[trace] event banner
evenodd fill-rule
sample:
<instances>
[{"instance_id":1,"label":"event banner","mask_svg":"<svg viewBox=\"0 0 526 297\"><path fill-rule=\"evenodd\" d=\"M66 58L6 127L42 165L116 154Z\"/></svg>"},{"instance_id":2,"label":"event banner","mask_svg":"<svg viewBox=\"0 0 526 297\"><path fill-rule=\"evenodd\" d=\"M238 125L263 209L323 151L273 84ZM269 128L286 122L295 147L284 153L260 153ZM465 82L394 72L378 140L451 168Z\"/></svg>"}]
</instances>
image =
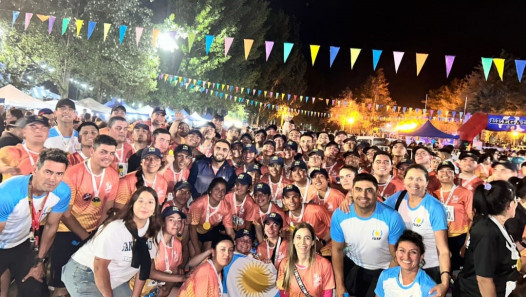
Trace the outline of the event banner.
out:
<instances>
[{"instance_id":1,"label":"event banner","mask_svg":"<svg viewBox=\"0 0 526 297\"><path fill-rule=\"evenodd\" d=\"M526 117L509 116L499 115L494 115L488 114L488 122L486 130L493 131L509 131L526 132Z\"/></svg>"}]
</instances>

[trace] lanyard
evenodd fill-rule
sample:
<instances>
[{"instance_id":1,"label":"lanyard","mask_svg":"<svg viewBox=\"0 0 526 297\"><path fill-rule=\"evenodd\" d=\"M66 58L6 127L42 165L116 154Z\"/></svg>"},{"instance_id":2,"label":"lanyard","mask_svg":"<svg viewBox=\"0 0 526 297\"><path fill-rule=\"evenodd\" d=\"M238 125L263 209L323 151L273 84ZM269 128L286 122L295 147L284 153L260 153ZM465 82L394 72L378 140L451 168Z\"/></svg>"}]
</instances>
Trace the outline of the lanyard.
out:
<instances>
[{"instance_id":1,"label":"lanyard","mask_svg":"<svg viewBox=\"0 0 526 297\"><path fill-rule=\"evenodd\" d=\"M319 200L322 204L321 205L325 204L325 202L328 197L330 193L331 189L332 188L328 187L326 192L323 198L319 195L319 192L318 195Z\"/></svg>"},{"instance_id":2,"label":"lanyard","mask_svg":"<svg viewBox=\"0 0 526 297\"><path fill-rule=\"evenodd\" d=\"M233 205L235 214L237 215L237 206L238 206L236 202L236 198L235 195L237 194L233 193L232 197L233 201ZM240 212L243 212L243 208L246 201L246 199L248 195L249 194L246 194L240 206Z\"/></svg>"},{"instance_id":3,"label":"lanyard","mask_svg":"<svg viewBox=\"0 0 526 297\"><path fill-rule=\"evenodd\" d=\"M84 153L80 150L79 152L78 150L79 155L81 156L83 161L85 161L87 158L87 156L83 154Z\"/></svg>"},{"instance_id":4,"label":"lanyard","mask_svg":"<svg viewBox=\"0 0 526 297\"><path fill-rule=\"evenodd\" d=\"M269 202L268 210L265 213L260 210L262 209L259 209L259 211L261 223L262 227L264 224L264 220L266 217L271 211L272 206L272 202Z\"/></svg>"},{"instance_id":5,"label":"lanyard","mask_svg":"<svg viewBox=\"0 0 526 297\"><path fill-rule=\"evenodd\" d=\"M449 194L446 201L444 201L443 190L442 186L440 189L441 202L446 206L450 203L449 202L453 195L454 191L457 187L458 186L453 186L449 192Z\"/></svg>"},{"instance_id":6,"label":"lanyard","mask_svg":"<svg viewBox=\"0 0 526 297\"><path fill-rule=\"evenodd\" d=\"M164 253L165 263L165 271L170 271L171 273L170 264L169 266L168 249L167 244L164 242L163 243L164 249L165 255ZM171 251L172 257L172 261L174 261L175 257L175 251L173 241L174 243L174 238L172 235L172 248L171 246L172 253ZM163 241L164 241L164 236L162 230L161 231L161 237Z\"/></svg>"},{"instance_id":7,"label":"lanyard","mask_svg":"<svg viewBox=\"0 0 526 297\"><path fill-rule=\"evenodd\" d=\"M282 183L283 176L281 174L280 179L277 183L273 183L270 176L269 177L269 181L271 192L271 196L274 201L276 197L274 194L274 186L277 185L276 191L277 193L281 192L279 190Z\"/></svg>"},{"instance_id":8,"label":"lanyard","mask_svg":"<svg viewBox=\"0 0 526 297\"><path fill-rule=\"evenodd\" d=\"M219 291L219 295L220 297L223 296L223 290L222 281L220 275L217 271L214 265L212 260L208 260L209 264L211 265L214 270L215 274L217 278Z\"/></svg>"},{"instance_id":9,"label":"lanyard","mask_svg":"<svg viewBox=\"0 0 526 297\"><path fill-rule=\"evenodd\" d=\"M157 177L157 173L154 178L154 180L151 186L150 187L155 190L155 188ZM142 176L145 186L149 186L147 181L144 175L144 173Z\"/></svg>"},{"instance_id":10,"label":"lanyard","mask_svg":"<svg viewBox=\"0 0 526 297\"><path fill-rule=\"evenodd\" d=\"M462 187L465 187L466 188L469 183L477 177L476 175L473 175L471 178L466 180L462 182ZM462 181L462 178L461 179Z\"/></svg>"},{"instance_id":11,"label":"lanyard","mask_svg":"<svg viewBox=\"0 0 526 297\"><path fill-rule=\"evenodd\" d=\"M27 153L29 157L30 162L32 167L34 167L35 163L35 161L31 153L37 154L37 155L39 154L35 152L28 149L26 144L25 143L23 144L22 145L24 149Z\"/></svg>"},{"instance_id":12,"label":"lanyard","mask_svg":"<svg viewBox=\"0 0 526 297\"><path fill-rule=\"evenodd\" d=\"M391 175L387 181L386 180L385 186L380 194L380 198L381 196L383 199L384 195L384 194L388 186L392 180L393 177Z\"/></svg>"},{"instance_id":13,"label":"lanyard","mask_svg":"<svg viewBox=\"0 0 526 297\"><path fill-rule=\"evenodd\" d=\"M40 222L42 218L45 205L49 196L49 192L47 192L41 205L40 206L38 211L35 209L33 201L32 180L33 176L31 176L29 180L28 187L28 200L29 208L31 216L31 233L30 237L34 237L34 245L37 250L39 246L39 238L38 233L40 226Z\"/></svg>"},{"instance_id":14,"label":"lanyard","mask_svg":"<svg viewBox=\"0 0 526 297\"><path fill-rule=\"evenodd\" d=\"M58 134L61 138L62 143L65 148L64 151L69 152L73 139L74 133L73 131L71 137L69 137L67 143L66 141L66 137L63 136L60 131L58 127L57 126L56 130Z\"/></svg>"},{"instance_id":15,"label":"lanyard","mask_svg":"<svg viewBox=\"0 0 526 297\"><path fill-rule=\"evenodd\" d=\"M306 201L308 193L308 190L310 185L310 181L311 180L307 179L307 183L305 187L300 187L295 181L295 185L300 189L300 194L301 192L301 188L304 188L304 194L301 194L302 199L302 203L306 203L308 201Z\"/></svg>"},{"instance_id":16,"label":"lanyard","mask_svg":"<svg viewBox=\"0 0 526 297\"><path fill-rule=\"evenodd\" d=\"M202 144L200 145L199 146L199 151L202 153L207 157L209 157L209 155L211 155L212 144L211 144L206 148L204 148Z\"/></svg>"},{"instance_id":17,"label":"lanyard","mask_svg":"<svg viewBox=\"0 0 526 297\"><path fill-rule=\"evenodd\" d=\"M326 161L325 164L321 167L325 168L329 175L330 177L331 175L331 174L333 170L333 169L337 163L336 161L332 166L328 167L327 168Z\"/></svg>"},{"instance_id":18,"label":"lanyard","mask_svg":"<svg viewBox=\"0 0 526 297\"><path fill-rule=\"evenodd\" d=\"M208 195L207 203L206 218L205 222L210 222L210 217L216 214L219 210L220 203L219 205L215 207L211 207L210 204L210 196ZM214 209L214 210L211 214L210 212L210 208Z\"/></svg>"},{"instance_id":19,"label":"lanyard","mask_svg":"<svg viewBox=\"0 0 526 297\"><path fill-rule=\"evenodd\" d=\"M105 168L103 169L101 174L97 175L93 174L91 167L91 159L87 160L89 161L83 163L89 173L90 173L91 177L94 194L95 196L93 197L99 197L100 189L101 189L105 174ZM96 177L101 177L100 180L98 188L96 182Z\"/></svg>"},{"instance_id":20,"label":"lanyard","mask_svg":"<svg viewBox=\"0 0 526 297\"><path fill-rule=\"evenodd\" d=\"M176 183L183 180L183 170L180 170L179 173L176 173L174 169L173 164L170 164L170 168L171 168L174 179L175 184Z\"/></svg>"},{"instance_id":21,"label":"lanyard","mask_svg":"<svg viewBox=\"0 0 526 297\"><path fill-rule=\"evenodd\" d=\"M302 206L301 210L300 215L297 222L300 223L302 222L304 213L305 206L302 202ZM292 220L294 216L289 209L288 213L290 224L291 227L295 226L294 225Z\"/></svg>"},{"instance_id":22,"label":"lanyard","mask_svg":"<svg viewBox=\"0 0 526 297\"><path fill-rule=\"evenodd\" d=\"M484 164L481 164L481 166L483 169L487 177L489 175L489 171L488 170Z\"/></svg>"},{"instance_id":23,"label":"lanyard","mask_svg":"<svg viewBox=\"0 0 526 297\"><path fill-rule=\"evenodd\" d=\"M278 241L274 248L273 248L275 255L274 261L274 265L276 266L276 262L278 257L279 249L281 242L282 238L280 236L278 240ZM270 246L270 242L267 238L267 243L266 247L267 253L267 259L270 260L271 260L272 256L270 253L270 249L269 244Z\"/></svg>"},{"instance_id":24,"label":"lanyard","mask_svg":"<svg viewBox=\"0 0 526 297\"><path fill-rule=\"evenodd\" d=\"M115 155L115 156L120 164L121 163L122 163L123 158L124 154L123 155L124 149L124 143L123 143L121 148L116 150ZM118 153L118 152L120 152L120 157Z\"/></svg>"},{"instance_id":25,"label":"lanyard","mask_svg":"<svg viewBox=\"0 0 526 297\"><path fill-rule=\"evenodd\" d=\"M495 217L490 215L489 218L496 224L506 241L506 246L511 253L512 259L512 260L516 260L520 258L515 244L513 240L509 234L504 228L497 220Z\"/></svg>"}]
</instances>

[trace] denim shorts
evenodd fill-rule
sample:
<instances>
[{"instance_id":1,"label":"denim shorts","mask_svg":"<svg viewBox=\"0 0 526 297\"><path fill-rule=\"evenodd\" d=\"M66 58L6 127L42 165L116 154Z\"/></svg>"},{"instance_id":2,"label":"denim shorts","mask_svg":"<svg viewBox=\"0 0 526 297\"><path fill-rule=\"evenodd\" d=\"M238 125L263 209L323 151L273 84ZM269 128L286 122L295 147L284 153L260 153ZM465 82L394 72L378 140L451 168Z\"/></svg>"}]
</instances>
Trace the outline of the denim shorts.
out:
<instances>
[{"instance_id":1,"label":"denim shorts","mask_svg":"<svg viewBox=\"0 0 526 297\"><path fill-rule=\"evenodd\" d=\"M70 259L66 265L62 269L62 281L71 297L103 297L95 283L93 271L90 268L80 264L72 259ZM126 282L112 290L114 297L129 297L132 293L127 282Z\"/></svg>"}]
</instances>

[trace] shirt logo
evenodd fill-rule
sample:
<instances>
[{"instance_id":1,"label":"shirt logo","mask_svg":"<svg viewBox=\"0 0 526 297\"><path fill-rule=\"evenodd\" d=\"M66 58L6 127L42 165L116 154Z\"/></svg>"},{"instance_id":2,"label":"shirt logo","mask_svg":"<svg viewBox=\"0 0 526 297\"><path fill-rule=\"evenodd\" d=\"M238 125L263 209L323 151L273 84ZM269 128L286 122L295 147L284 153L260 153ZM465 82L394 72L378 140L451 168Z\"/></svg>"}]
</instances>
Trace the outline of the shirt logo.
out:
<instances>
[{"instance_id":1,"label":"shirt logo","mask_svg":"<svg viewBox=\"0 0 526 297\"><path fill-rule=\"evenodd\" d=\"M424 218L418 217L414 219L413 224L414 227L421 227L424 222Z\"/></svg>"},{"instance_id":2,"label":"shirt logo","mask_svg":"<svg viewBox=\"0 0 526 297\"><path fill-rule=\"evenodd\" d=\"M319 287L317 286L321 285L321 276L318 274L314 274L313 277L313 284L315 287Z\"/></svg>"},{"instance_id":3,"label":"shirt logo","mask_svg":"<svg viewBox=\"0 0 526 297\"><path fill-rule=\"evenodd\" d=\"M374 229L372 232L372 240L381 240L383 233L383 231L381 230Z\"/></svg>"},{"instance_id":4,"label":"shirt logo","mask_svg":"<svg viewBox=\"0 0 526 297\"><path fill-rule=\"evenodd\" d=\"M106 182L105 189L105 193L108 194L111 192L112 188L112 184L110 182Z\"/></svg>"}]
</instances>

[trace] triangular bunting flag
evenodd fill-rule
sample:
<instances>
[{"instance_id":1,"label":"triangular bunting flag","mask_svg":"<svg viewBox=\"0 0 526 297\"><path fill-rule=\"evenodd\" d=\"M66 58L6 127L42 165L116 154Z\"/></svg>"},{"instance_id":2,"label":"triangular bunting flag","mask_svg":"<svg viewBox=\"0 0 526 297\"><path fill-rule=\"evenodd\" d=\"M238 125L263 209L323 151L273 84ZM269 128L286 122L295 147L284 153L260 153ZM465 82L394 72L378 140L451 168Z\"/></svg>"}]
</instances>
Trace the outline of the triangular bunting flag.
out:
<instances>
[{"instance_id":1,"label":"triangular bunting flag","mask_svg":"<svg viewBox=\"0 0 526 297\"><path fill-rule=\"evenodd\" d=\"M88 26L87 39L89 40L96 26L96 22L90 21L89 20Z\"/></svg>"},{"instance_id":2,"label":"triangular bunting flag","mask_svg":"<svg viewBox=\"0 0 526 297\"><path fill-rule=\"evenodd\" d=\"M394 51L393 50L393 54L395 65L395 73L397 73L400 64L404 54L404 52Z\"/></svg>"},{"instance_id":3,"label":"triangular bunting flag","mask_svg":"<svg viewBox=\"0 0 526 297\"><path fill-rule=\"evenodd\" d=\"M210 51L210 49L214 39L214 36L212 35L207 35L205 36L206 46L206 54L208 55Z\"/></svg>"},{"instance_id":4,"label":"triangular bunting flag","mask_svg":"<svg viewBox=\"0 0 526 297\"><path fill-rule=\"evenodd\" d=\"M293 43L289 43L285 42L284 45L284 63L286 62L289 56L291 51L294 44Z\"/></svg>"},{"instance_id":5,"label":"triangular bunting flag","mask_svg":"<svg viewBox=\"0 0 526 297\"><path fill-rule=\"evenodd\" d=\"M68 23L69 25L70 19L68 18L63 18L62 23L62 35L64 35L67 29Z\"/></svg>"},{"instance_id":6,"label":"triangular bunting flag","mask_svg":"<svg viewBox=\"0 0 526 297\"><path fill-rule=\"evenodd\" d=\"M272 50L274 43L274 41L265 41L265 47L266 57L266 61L268 61L269 56Z\"/></svg>"},{"instance_id":7,"label":"triangular bunting flag","mask_svg":"<svg viewBox=\"0 0 526 297\"><path fill-rule=\"evenodd\" d=\"M515 60L517 74L519 83L521 82L524 71L526 64L526 60Z\"/></svg>"},{"instance_id":8,"label":"triangular bunting flag","mask_svg":"<svg viewBox=\"0 0 526 297\"><path fill-rule=\"evenodd\" d=\"M193 44L195 40L196 36L196 33L188 33L188 50L190 53Z\"/></svg>"},{"instance_id":9,"label":"triangular bunting flag","mask_svg":"<svg viewBox=\"0 0 526 297\"><path fill-rule=\"evenodd\" d=\"M428 54L426 53L416 53L416 58L417 72L416 70L417 76L418 76L428 56Z\"/></svg>"},{"instance_id":10,"label":"triangular bunting flag","mask_svg":"<svg viewBox=\"0 0 526 297\"><path fill-rule=\"evenodd\" d=\"M76 20L76 32L77 32L76 36L79 37L80 32L84 22L84 20Z\"/></svg>"},{"instance_id":11,"label":"triangular bunting flag","mask_svg":"<svg viewBox=\"0 0 526 297\"><path fill-rule=\"evenodd\" d=\"M56 20L56 17L54 16L50 16L48 24L48 34L51 34L55 20Z\"/></svg>"},{"instance_id":12,"label":"triangular bunting flag","mask_svg":"<svg viewBox=\"0 0 526 297\"><path fill-rule=\"evenodd\" d=\"M37 17L42 21L40 22L44 22L49 19L50 16L47 15L37 14Z\"/></svg>"},{"instance_id":13,"label":"triangular bunting flag","mask_svg":"<svg viewBox=\"0 0 526 297\"><path fill-rule=\"evenodd\" d=\"M311 55L312 66L314 66L315 61L320 47L320 45L310 45L310 49Z\"/></svg>"},{"instance_id":14,"label":"triangular bunting flag","mask_svg":"<svg viewBox=\"0 0 526 297\"><path fill-rule=\"evenodd\" d=\"M155 48L157 40L159 36L161 31L159 30L161 29L153 29L152 34L152 47L154 47Z\"/></svg>"},{"instance_id":15,"label":"triangular bunting flag","mask_svg":"<svg viewBox=\"0 0 526 297\"><path fill-rule=\"evenodd\" d=\"M351 70L352 70L355 63L361 51L361 49L357 48L351 48L350 50L351 66Z\"/></svg>"},{"instance_id":16,"label":"triangular bunting flag","mask_svg":"<svg viewBox=\"0 0 526 297\"><path fill-rule=\"evenodd\" d=\"M136 31L135 29L136 35L136 44L138 47L143 31L144 28L142 27L136 27Z\"/></svg>"},{"instance_id":17,"label":"triangular bunting flag","mask_svg":"<svg viewBox=\"0 0 526 297\"><path fill-rule=\"evenodd\" d=\"M376 70L377 65L381 55L382 54L382 50L373 49L372 51L373 55L373 70Z\"/></svg>"},{"instance_id":18,"label":"triangular bunting flag","mask_svg":"<svg viewBox=\"0 0 526 297\"><path fill-rule=\"evenodd\" d=\"M254 42L254 40L252 39L244 39L244 46L245 56L245 60L247 60L252 46Z\"/></svg>"},{"instance_id":19,"label":"triangular bunting flag","mask_svg":"<svg viewBox=\"0 0 526 297\"><path fill-rule=\"evenodd\" d=\"M230 37L225 37L225 57L226 57L231 46L233 42L234 38Z\"/></svg>"},{"instance_id":20,"label":"triangular bunting flag","mask_svg":"<svg viewBox=\"0 0 526 297\"><path fill-rule=\"evenodd\" d=\"M108 33L111 27L111 23L104 23L103 34L103 41L106 41Z\"/></svg>"},{"instance_id":21,"label":"triangular bunting flag","mask_svg":"<svg viewBox=\"0 0 526 297\"><path fill-rule=\"evenodd\" d=\"M12 20L12 26L13 28L14 24L20 13L19 11L13 11Z\"/></svg>"},{"instance_id":22,"label":"triangular bunting flag","mask_svg":"<svg viewBox=\"0 0 526 297\"><path fill-rule=\"evenodd\" d=\"M491 67L493 59L492 58L488 58L482 57L481 60L482 60L482 64L485 77L486 81L488 78Z\"/></svg>"},{"instance_id":23,"label":"triangular bunting flag","mask_svg":"<svg viewBox=\"0 0 526 297\"><path fill-rule=\"evenodd\" d=\"M127 27L126 25L120 25L119 30L119 44L122 44L124 38L126 33Z\"/></svg>"},{"instance_id":24,"label":"triangular bunting flag","mask_svg":"<svg viewBox=\"0 0 526 297\"><path fill-rule=\"evenodd\" d=\"M453 64L455 59L455 56L450 55L446 55L445 57L446 71L446 77L448 78Z\"/></svg>"},{"instance_id":25,"label":"triangular bunting flag","mask_svg":"<svg viewBox=\"0 0 526 297\"><path fill-rule=\"evenodd\" d=\"M497 69L499 76L501 80L502 81L503 81L503 77L504 65L505 59L499 58L494 58L493 61L494 64Z\"/></svg>"},{"instance_id":26,"label":"triangular bunting flag","mask_svg":"<svg viewBox=\"0 0 526 297\"><path fill-rule=\"evenodd\" d=\"M331 68L336 57L339 51L340 47L330 46L330 68Z\"/></svg>"},{"instance_id":27,"label":"triangular bunting flag","mask_svg":"<svg viewBox=\"0 0 526 297\"><path fill-rule=\"evenodd\" d=\"M33 15L33 13L25 13L25 25L24 30L28 30L27 29L30 23L31 19Z\"/></svg>"}]
</instances>

